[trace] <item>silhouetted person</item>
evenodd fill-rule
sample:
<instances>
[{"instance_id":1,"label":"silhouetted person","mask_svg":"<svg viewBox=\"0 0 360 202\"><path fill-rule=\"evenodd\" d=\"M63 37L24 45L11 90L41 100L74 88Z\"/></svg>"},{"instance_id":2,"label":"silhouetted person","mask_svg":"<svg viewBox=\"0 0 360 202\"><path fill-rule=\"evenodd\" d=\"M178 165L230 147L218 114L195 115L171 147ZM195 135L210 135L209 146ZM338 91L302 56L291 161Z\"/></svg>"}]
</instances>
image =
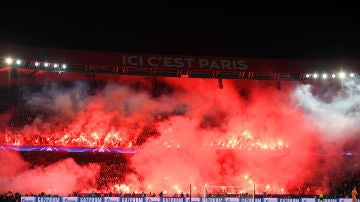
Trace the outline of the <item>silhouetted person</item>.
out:
<instances>
[{"instance_id":1,"label":"silhouetted person","mask_svg":"<svg viewBox=\"0 0 360 202\"><path fill-rule=\"evenodd\" d=\"M354 187L351 193L352 195L352 202L356 202L357 192L356 187Z\"/></svg>"}]
</instances>

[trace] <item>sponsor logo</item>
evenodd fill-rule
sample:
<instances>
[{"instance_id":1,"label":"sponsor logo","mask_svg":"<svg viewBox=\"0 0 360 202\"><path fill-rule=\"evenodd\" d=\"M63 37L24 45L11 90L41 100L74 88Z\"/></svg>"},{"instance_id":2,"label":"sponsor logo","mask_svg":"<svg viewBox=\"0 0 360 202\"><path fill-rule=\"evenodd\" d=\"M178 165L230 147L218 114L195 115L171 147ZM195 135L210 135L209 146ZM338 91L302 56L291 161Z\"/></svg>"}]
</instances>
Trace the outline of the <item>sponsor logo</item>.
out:
<instances>
[{"instance_id":1,"label":"sponsor logo","mask_svg":"<svg viewBox=\"0 0 360 202\"><path fill-rule=\"evenodd\" d=\"M114 199L108 198L107 197L106 202L118 202L120 200L118 199Z\"/></svg>"},{"instance_id":2,"label":"sponsor logo","mask_svg":"<svg viewBox=\"0 0 360 202\"><path fill-rule=\"evenodd\" d=\"M163 202L183 202L183 198L163 198Z\"/></svg>"},{"instance_id":3,"label":"sponsor logo","mask_svg":"<svg viewBox=\"0 0 360 202\"><path fill-rule=\"evenodd\" d=\"M147 198L147 202L159 202L161 200L151 200L151 198L149 198L148 200Z\"/></svg>"},{"instance_id":4,"label":"sponsor logo","mask_svg":"<svg viewBox=\"0 0 360 202\"><path fill-rule=\"evenodd\" d=\"M77 202L77 200L73 199L65 199L64 202Z\"/></svg>"},{"instance_id":5,"label":"sponsor logo","mask_svg":"<svg viewBox=\"0 0 360 202\"><path fill-rule=\"evenodd\" d=\"M143 202L143 198L121 198L121 202Z\"/></svg>"},{"instance_id":6,"label":"sponsor logo","mask_svg":"<svg viewBox=\"0 0 360 202\"><path fill-rule=\"evenodd\" d=\"M60 197L39 197L38 200L40 202L60 202Z\"/></svg>"},{"instance_id":7,"label":"sponsor logo","mask_svg":"<svg viewBox=\"0 0 360 202\"><path fill-rule=\"evenodd\" d=\"M30 199L23 199L20 201L25 202L34 202L36 200Z\"/></svg>"},{"instance_id":8,"label":"sponsor logo","mask_svg":"<svg viewBox=\"0 0 360 202\"><path fill-rule=\"evenodd\" d=\"M102 198L100 197L83 197L79 200L82 202L102 202Z\"/></svg>"},{"instance_id":9,"label":"sponsor logo","mask_svg":"<svg viewBox=\"0 0 360 202\"><path fill-rule=\"evenodd\" d=\"M226 199L226 202L239 202L239 200L237 199Z\"/></svg>"}]
</instances>

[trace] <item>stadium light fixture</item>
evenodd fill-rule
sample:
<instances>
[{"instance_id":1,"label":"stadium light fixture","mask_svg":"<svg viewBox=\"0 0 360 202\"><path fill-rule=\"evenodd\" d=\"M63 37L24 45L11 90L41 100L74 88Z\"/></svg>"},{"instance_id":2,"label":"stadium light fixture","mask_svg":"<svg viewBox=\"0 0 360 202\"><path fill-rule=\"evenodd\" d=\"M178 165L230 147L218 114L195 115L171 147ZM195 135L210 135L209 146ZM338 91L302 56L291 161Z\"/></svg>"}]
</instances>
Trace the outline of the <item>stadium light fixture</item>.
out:
<instances>
[{"instance_id":1,"label":"stadium light fixture","mask_svg":"<svg viewBox=\"0 0 360 202\"><path fill-rule=\"evenodd\" d=\"M19 59L17 59L16 62L17 65L21 65L22 61Z\"/></svg>"},{"instance_id":2,"label":"stadium light fixture","mask_svg":"<svg viewBox=\"0 0 360 202\"><path fill-rule=\"evenodd\" d=\"M60 65L56 63L52 66L55 68L58 68L59 66Z\"/></svg>"},{"instance_id":3,"label":"stadium light fixture","mask_svg":"<svg viewBox=\"0 0 360 202\"><path fill-rule=\"evenodd\" d=\"M322 76L323 79L327 79L327 77L328 77L326 73L325 72Z\"/></svg>"},{"instance_id":4,"label":"stadium light fixture","mask_svg":"<svg viewBox=\"0 0 360 202\"><path fill-rule=\"evenodd\" d=\"M44 65L44 67L48 67L49 65L49 63L45 62Z\"/></svg>"},{"instance_id":5,"label":"stadium light fixture","mask_svg":"<svg viewBox=\"0 0 360 202\"><path fill-rule=\"evenodd\" d=\"M336 74L332 74L331 78L332 77L334 80L336 78Z\"/></svg>"},{"instance_id":6,"label":"stadium light fixture","mask_svg":"<svg viewBox=\"0 0 360 202\"><path fill-rule=\"evenodd\" d=\"M355 77L355 74L354 73L350 73L350 77L353 78Z\"/></svg>"},{"instance_id":7,"label":"stadium light fixture","mask_svg":"<svg viewBox=\"0 0 360 202\"><path fill-rule=\"evenodd\" d=\"M318 78L318 74L316 73L314 73L313 76L314 79L317 79Z\"/></svg>"},{"instance_id":8,"label":"stadium light fixture","mask_svg":"<svg viewBox=\"0 0 360 202\"><path fill-rule=\"evenodd\" d=\"M344 72L340 72L339 74L339 78L343 79L344 77L345 79L346 75Z\"/></svg>"},{"instance_id":9,"label":"stadium light fixture","mask_svg":"<svg viewBox=\"0 0 360 202\"><path fill-rule=\"evenodd\" d=\"M35 62L34 64L36 67L40 66L40 63L39 62Z\"/></svg>"},{"instance_id":10,"label":"stadium light fixture","mask_svg":"<svg viewBox=\"0 0 360 202\"><path fill-rule=\"evenodd\" d=\"M7 57L5 60L5 62L7 65L11 65L13 63L13 59L11 57Z\"/></svg>"},{"instance_id":11,"label":"stadium light fixture","mask_svg":"<svg viewBox=\"0 0 360 202\"><path fill-rule=\"evenodd\" d=\"M67 65L66 64L62 64L62 69L66 69L67 67Z\"/></svg>"}]
</instances>

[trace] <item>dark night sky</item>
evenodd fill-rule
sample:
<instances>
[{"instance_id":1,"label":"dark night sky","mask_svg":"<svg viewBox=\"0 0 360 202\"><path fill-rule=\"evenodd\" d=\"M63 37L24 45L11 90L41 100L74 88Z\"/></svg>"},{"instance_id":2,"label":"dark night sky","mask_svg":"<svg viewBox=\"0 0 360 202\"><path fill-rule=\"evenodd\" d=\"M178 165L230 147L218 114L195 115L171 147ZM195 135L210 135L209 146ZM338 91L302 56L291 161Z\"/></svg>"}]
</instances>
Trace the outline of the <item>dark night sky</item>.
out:
<instances>
[{"instance_id":1,"label":"dark night sky","mask_svg":"<svg viewBox=\"0 0 360 202\"><path fill-rule=\"evenodd\" d=\"M0 42L46 47L129 52L147 52L163 54L179 54L200 55L273 58L314 58L318 59L329 58L360 58L360 21L357 12L350 12L344 9L334 8L308 9L279 9L278 11L266 10L249 11L245 8L231 10L223 8L170 8L139 10L125 9L115 12L100 13L91 11L81 13L64 11L58 11L53 14L50 10L35 12L25 15L20 12L6 13L1 14L4 20L1 25Z\"/></svg>"}]
</instances>

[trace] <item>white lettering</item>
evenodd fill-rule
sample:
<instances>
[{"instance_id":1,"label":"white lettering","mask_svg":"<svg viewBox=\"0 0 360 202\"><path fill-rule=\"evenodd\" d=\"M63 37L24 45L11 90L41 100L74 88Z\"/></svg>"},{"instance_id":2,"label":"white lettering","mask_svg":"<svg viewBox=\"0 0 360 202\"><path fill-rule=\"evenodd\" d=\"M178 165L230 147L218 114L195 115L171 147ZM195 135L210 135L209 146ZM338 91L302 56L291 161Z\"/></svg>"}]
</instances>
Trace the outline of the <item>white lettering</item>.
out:
<instances>
[{"instance_id":1,"label":"white lettering","mask_svg":"<svg viewBox=\"0 0 360 202\"><path fill-rule=\"evenodd\" d=\"M100 197L83 197L79 200L82 202L102 202L102 198Z\"/></svg>"},{"instance_id":2,"label":"white lettering","mask_svg":"<svg viewBox=\"0 0 360 202\"><path fill-rule=\"evenodd\" d=\"M178 68L183 68L184 66L183 58L175 58L174 61L175 65L174 66Z\"/></svg>"},{"instance_id":3,"label":"white lettering","mask_svg":"<svg viewBox=\"0 0 360 202\"><path fill-rule=\"evenodd\" d=\"M163 197L163 202L183 202L183 198L181 197L182 198L177 197L175 198L171 198L165 197L164 199Z\"/></svg>"},{"instance_id":4,"label":"white lettering","mask_svg":"<svg viewBox=\"0 0 360 202\"><path fill-rule=\"evenodd\" d=\"M60 202L60 198L58 197L39 197L38 200L40 202Z\"/></svg>"},{"instance_id":5,"label":"white lettering","mask_svg":"<svg viewBox=\"0 0 360 202\"><path fill-rule=\"evenodd\" d=\"M206 59L199 59L199 68L207 67L209 65L209 61Z\"/></svg>"},{"instance_id":6,"label":"white lettering","mask_svg":"<svg viewBox=\"0 0 360 202\"><path fill-rule=\"evenodd\" d=\"M63 197L62 201L67 202L77 202L78 200L78 198L76 197Z\"/></svg>"},{"instance_id":7,"label":"white lettering","mask_svg":"<svg viewBox=\"0 0 360 202\"><path fill-rule=\"evenodd\" d=\"M192 62L195 60L192 58L184 58L184 59L187 63L187 67L190 68L192 67Z\"/></svg>"},{"instance_id":8,"label":"white lettering","mask_svg":"<svg viewBox=\"0 0 360 202\"><path fill-rule=\"evenodd\" d=\"M226 69L224 68L229 69L233 69L231 66L231 62L228 60L221 60L220 62L222 69Z\"/></svg>"},{"instance_id":9,"label":"white lettering","mask_svg":"<svg viewBox=\"0 0 360 202\"><path fill-rule=\"evenodd\" d=\"M21 197L21 202L35 202L36 201L36 197Z\"/></svg>"},{"instance_id":10,"label":"white lettering","mask_svg":"<svg viewBox=\"0 0 360 202\"><path fill-rule=\"evenodd\" d=\"M165 57L149 56L144 62L144 58L141 56L131 55L133 56L122 56L122 65L138 66L140 67L146 65L152 67L157 67L161 66L171 68L175 67L178 68L193 68L195 60L194 58L170 57ZM201 58L197 60L198 68L221 69L234 70L244 70L248 69L247 62L244 60L239 60L233 59L235 60L221 59L211 59Z\"/></svg>"},{"instance_id":11,"label":"white lettering","mask_svg":"<svg viewBox=\"0 0 360 202\"><path fill-rule=\"evenodd\" d=\"M159 202L162 200L158 197L146 197L145 200L147 202Z\"/></svg>"},{"instance_id":12,"label":"white lettering","mask_svg":"<svg viewBox=\"0 0 360 202\"><path fill-rule=\"evenodd\" d=\"M114 199L110 198L108 198L104 201L109 202L119 202L119 198L114 198L116 199L112 198Z\"/></svg>"},{"instance_id":13,"label":"white lettering","mask_svg":"<svg viewBox=\"0 0 360 202\"><path fill-rule=\"evenodd\" d=\"M186 202L190 202L190 198L191 200L191 202L200 202L200 198L197 197L193 198L186 197Z\"/></svg>"},{"instance_id":14,"label":"white lettering","mask_svg":"<svg viewBox=\"0 0 360 202\"><path fill-rule=\"evenodd\" d=\"M129 56L127 59L127 64L134 66L138 66L139 64L138 60L139 62L139 60L137 56Z\"/></svg>"},{"instance_id":15,"label":"white lettering","mask_svg":"<svg viewBox=\"0 0 360 202\"><path fill-rule=\"evenodd\" d=\"M154 200L148 199L147 202L158 202L158 200Z\"/></svg>"},{"instance_id":16,"label":"white lettering","mask_svg":"<svg viewBox=\"0 0 360 202\"><path fill-rule=\"evenodd\" d=\"M157 65L159 64L152 62L158 58L156 57L149 57L148 60L148 64L153 67L159 66Z\"/></svg>"},{"instance_id":17,"label":"white lettering","mask_svg":"<svg viewBox=\"0 0 360 202\"><path fill-rule=\"evenodd\" d=\"M237 65L238 65L236 69L241 70L246 70L248 67L246 63L246 61L240 60L238 62L237 60Z\"/></svg>"},{"instance_id":18,"label":"white lettering","mask_svg":"<svg viewBox=\"0 0 360 202\"><path fill-rule=\"evenodd\" d=\"M143 198L122 198L121 201L124 202L143 202Z\"/></svg>"},{"instance_id":19,"label":"white lettering","mask_svg":"<svg viewBox=\"0 0 360 202\"><path fill-rule=\"evenodd\" d=\"M215 60L212 60L211 65L210 63L210 68L214 68L221 69L221 67L217 64Z\"/></svg>"},{"instance_id":20,"label":"white lettering","mask_svg":"<svg viewBox=\"0 0 360 202\"><path fill-rule=\"evenodd\" d=\"M143 59L140 55L139 60L139 65L142 66L143 66Z\"/></svg>"},{"instance_id":21,"label":"white lettering","mask_svg":"<svg viewBox=\"0 0 360 202\"><path fill-rule=\"evenodd\" d=\"M172 59L174 58L165 57L164 60L164 66L167 67L172 67L173 66L172 63Z\"/></svg>"},{"instance_id":22,"label":"white lettering","mask_svg":"<svg viewBox=\"0 0 360 202\"><path fill-rule=\"evenodd\" d=\"M238 202L239 201L238 198L226 198L226 202Z\"/></svg>"}]
</instances>

